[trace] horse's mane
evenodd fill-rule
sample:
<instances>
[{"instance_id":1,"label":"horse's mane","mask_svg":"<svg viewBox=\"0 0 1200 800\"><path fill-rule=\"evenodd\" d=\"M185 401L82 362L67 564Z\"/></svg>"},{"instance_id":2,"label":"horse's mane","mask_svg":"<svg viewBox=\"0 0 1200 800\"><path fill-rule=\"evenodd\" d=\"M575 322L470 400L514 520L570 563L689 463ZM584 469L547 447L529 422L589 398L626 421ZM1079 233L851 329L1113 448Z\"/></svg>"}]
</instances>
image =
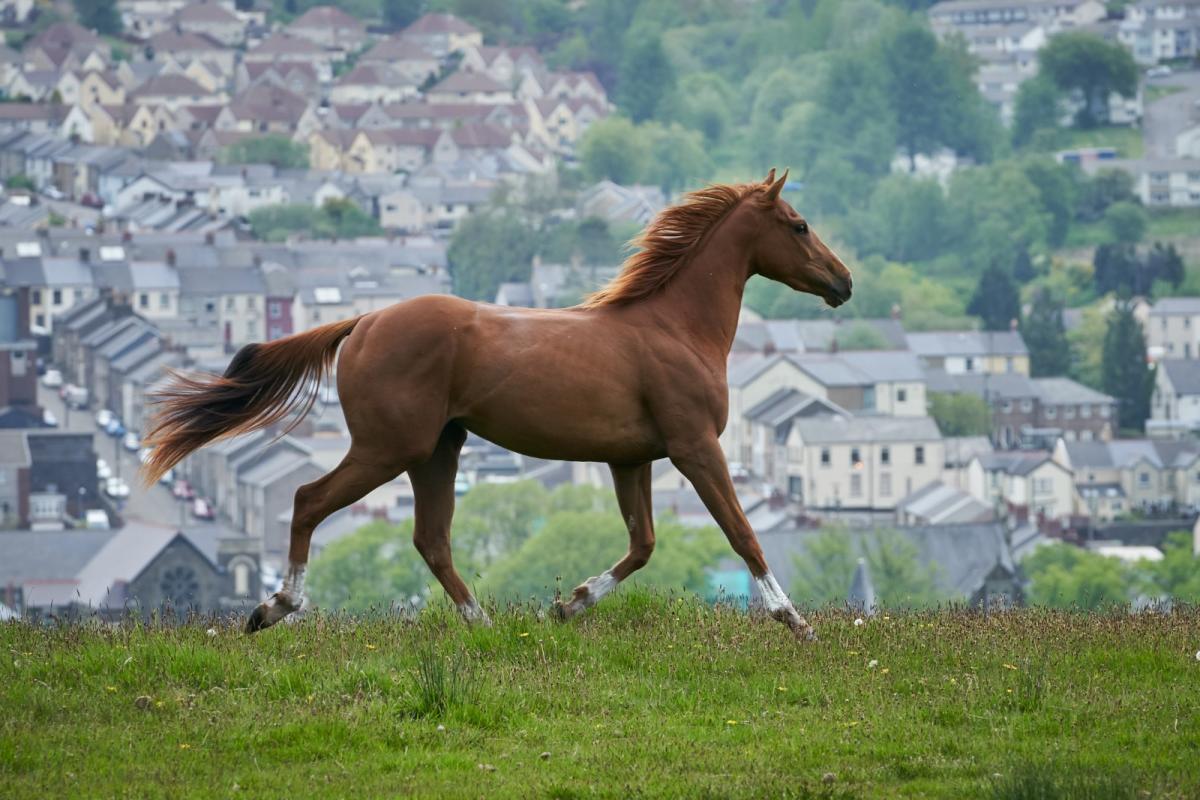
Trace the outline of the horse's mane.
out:
<instances>
[{"instance_id":1,"label":"horse's mane","mask_svg":"<svg viewBox=\"0 0 1200 800\"><path fill-rule=\"evenodd\" d=\"M588 296L581 305L586 308L627 303L647 297L665 285L693 252L706 233L746 197L769 187L758 182L733 185L717 184L685 194L683 201L660 212L641 234L630 241L630 245L641 249L626 260L620 273L602 288Z\"/></svg>"}]
</instances>

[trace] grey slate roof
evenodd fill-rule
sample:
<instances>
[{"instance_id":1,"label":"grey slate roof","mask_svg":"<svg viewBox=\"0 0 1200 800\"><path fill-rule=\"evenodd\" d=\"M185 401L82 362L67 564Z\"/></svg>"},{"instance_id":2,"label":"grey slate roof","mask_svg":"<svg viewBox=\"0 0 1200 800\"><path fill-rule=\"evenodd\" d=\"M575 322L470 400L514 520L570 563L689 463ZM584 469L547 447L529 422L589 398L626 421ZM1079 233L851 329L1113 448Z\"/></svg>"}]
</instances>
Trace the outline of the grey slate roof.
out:
<instances>
[{"instance_id":1,"label":"grey slate roof","mask_svg":"<svg viewBox=\"0 0 1200 800\"><path fill-rule=\"evenodd\" d=\"M29 581L73 580L80 569L106 544L113 538L115 532L104 530L72 530L68 531L0 531L0 586L19 585Z\"/></svg>"},{"instance_id":2,"label":"grey slate roof","mask_svg":"<svg viewBox=\"0 0 1200 800\"><path fill-rule=\"evenodd\" d=\"M1071 379L1063 377L1032 378L1031 380L1042 403L1052 405L1097 404L1112 404L1116 402L1115 398L1092 389Z\"/></svg>"},{"instance_id":3,"label":"grey slate roof","mask_svg":"<svg viewBox=\"0 0 1200 800\"><path fill-rule=\"evenodd\" d=\"M181 293L195 295L252 294L266 294L266 285L260 269L252 267L246 268L195 268L179 269L178 273Z\"/></svg>"},{"instance_id":4,"label":"grey slate roof","mask_svg":"<svg viewBox=\"0 0 1200 800\"><path fill-rule=\"evenodd\" d=\"M1050 453L1042 451L1007 451L991 453L980 457L980 462L984 469L990 471L999 471L1014 475L1028 475L1044 463L1049 462L1055 463Z\"/></svg>"},{"instance_id":5,"label":"grey slate roof","mask_svg":"<svg viewBox=\"0 0 1200 800\"><path fill-rule=\"evenodd\" d=\"M940 433L934 420L928 417L900 417L831 415L797 419L792 423L807 444L868 442L921 442L941 439Z\"/></svg>"},{"instance_id":6,"label":"grey slate roof","mask_svg":"<svg viewBox=\"0 0 1200 800\"><path fill-rule=\"evenodd\" d=\"M1150 309L1150 316L1169 315L1200 315L1200 297L1175 297L1158 299Z\"/></svg>"},{"instance_id":7,"label":"grey slate roof","mask_svg":"<svg viewBox=\"0 0 1200 800\"><path fill-rule=\"evenodd\" d=\"M1164 370L1167 378L1177 394L1185 395L1192 394L1200 394L1200 360L1194 359L1165 359L1159 362L1159 368Z\"/></svg>"},{"instance_id":8,"label":"grey slate roof","mask_svg":"<svg viewBox=\"0 0 1200 800\"><path fill-rule=\"evenodd\" d=\"M943 331L939 332L916 332L907 334L908 348L921 357L969 356L976 357L987 355L1010 356L1028 355L1028 351L1019 332L1011 331L986 332L982 331Z\"/></svg>"}]
</instances>

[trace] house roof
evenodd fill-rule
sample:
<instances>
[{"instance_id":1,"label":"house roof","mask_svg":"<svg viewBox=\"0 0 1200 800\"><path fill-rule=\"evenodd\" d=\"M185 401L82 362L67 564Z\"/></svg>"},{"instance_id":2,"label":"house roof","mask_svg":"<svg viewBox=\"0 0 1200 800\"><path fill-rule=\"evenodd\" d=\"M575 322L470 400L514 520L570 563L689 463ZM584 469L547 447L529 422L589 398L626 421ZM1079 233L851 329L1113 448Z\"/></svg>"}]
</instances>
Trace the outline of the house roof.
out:
<instances>
[{"instance_id":1,"label":"house roof","mask_svg":"<svg viewBox=\"0 0 1200 800\"><path fill-rule=\"evenodd\" d=\"M1025 476L1031 473L1043 464L1048 462L1065 469L1067 469L1053 460L1052 454L1044 451L1005 451L984 454L978 457L983 468L989 472L998 471L1013 475Z\"/></svg>"},{"instance_id":2,"label":"house roof","mask_svg":"<svg viewBox=\"0 0 1200 800\"><path fill-rule=\"evenodd\" d=\"M192 2L175 12L174 18L177 23L212 23L241 24L241 20L217 2Z\"/></svg>"},{"instance_id":3,"label":"house roof","mask_svg":"<svg viewBox=\"0 0 1200 800\"><path fill-rule=\"evenodd\" d=\"M1200 456L1200 443L1192 440L1140 439L1119 439L1106 442L1064 442L1070 463L1077 469L1103 469L1107 468L1128 469L1142 462L1157 468L1189 468Z\"/></svg>"},{"instance_id":4,"label":"house roof","mask_svg":"<svg viewBox=\"0 0 1200 800\"><path fill-rule=\"evenodd\" d=\"M325 55L324 49L310 40L280 32L276 32L249 51L250 55L288 56L297 57L304 56Z\"/></svg>"},{"instance_id":5,"label":"house roof","mask_svg":"<svg viewBox=\"0 0 1200 800\"><path fill-rule=\"evenodd\" d=\"M128 583L136 579L145 569L172 541L181 536L191 542L191 537L171 527L163 527L138 521L130 521L115 533L77 573L76 603L95 608L105 608L113 604L124 604L126 599L122 593L112 591L115 584L119 581ZM197 547L204 556L209 557L201 548Z\"/></svg>"},{"instance_id":6,"label":"house roof","mask_svg":"<svg viewBox=\"0 0 1200 800\"><path fill-rule=\"evenodd\" d=\"M206 35L197 32L168 30L154 35L147 40L147 44L153 48L157 54L176 54L188 52L218 50L222 51L230 49Z\"/></svg>"},{"instance_id":7,"label":"house roof","mask_svg":"<svg viewBox=\"0 0 1200 800\"><path fill-rule=\"evenodd\" d=\"M421 35L454 33L459 34L479 33L478 29L453 14L445 13L427 13L410 24L404 31L404 35L417 34Z\"/></svg>"},{"instance_id":8,"label":"house roof","mask_svg":"<svg viewBox=\"0 0 1200 800\"><path fill-rule=\"evenodd\" d=\"M852 416L837 414L796 419L792 425L800 434L806 444L878 443L891 442L925 442L942 439L934 419L927 417Z\"/></svg>"},{"instance_id":9,"label":"house roof","mask_svg":"<svg viewBox=\"0 0 1200 800\"><path fill-rule=\"evenodd\" d=\"M0 430L0 464L11 467L30 467L31 461L27 439L24 430Z\"/></svg>"},{"instance_id":10,"label":"house roof","mask_svg":"<svg viewBox=\"0 0 1200 800\"><path fill-rule=\"evenodd\" d=\"M1071 379L1063 377L1031 378L1033 385L1041 402L1048 405L1103 404L1112 404L1116 402L1115 398L1092 389Z\"/></svg>"},{"instance_id":11,"label":"house roof","mask_svg":"<svg viewBox=\"0 0 1200 800\"><path fill-rule=\"evenodd\" d=\"M1184 395L1200 394L1200 360L1194 359L1164 359L1159 362L1159 368L1163 370L1167 379L1177 394Z\"/></svg>"},{"instance_id":12,"label":"house roof","mask_svg":"<svg viewBox=\"0 0 1200 800\"><path fill-rule=\"evenodd\" d=\"M260 269L252 267L245 268L233 267L198 267L196 268L179 268L178 274L181 293L195 295L252 294L263 294L267 290Z\"/></svg>"},{"instance_id":13,"label":"house roof","mask_svg":"<svg viewBox=\"0 0 1200 800\"><path fill-rule=\"evenodd\" d=\"M288 29L301 29L326 30L344 28L353 28L365 33L366 27L363 23L335 6L326 5L312 7L289 25Z\"/></svg>"},{"instance_id":14,"label":"house roof","mask_svg":"<svg viewBox=\"0 0 1200 800\"><path fill-rule=\"evenodd\" d=\"M450 92L457 93L482 92L507 92L509 88L483 73L466 72L460 71L451 74L430 89L429 94Z\"/></svg>"},{"instance_id":15,"label":"house roof","mask_svg":"<svg viewBox=\"0 0 1200 800\"><path fill-rule=\"evenodd\" d=\"M940 331L936 332L915 332L907 334L908 348L919 356L928 358L954 356L975 357L987 355L1002 356L1028 356L1028 351L1019 332L1013 331Z\"/></svg>"},{"instance_id":16,"label":"house roof","mask_svg":"<svg viewBox=\"0 0 1200 800\"><path fill-rule=\"evenodd\" d=\"M359 59L359 63L378 61L393 63L404 61L423 61L438 62L437 57L422 46L418 42L403 36L398 36L384 39L371 48Z\"/></svg>"},{"instance_id":17,"label":"house roof","mask_svg":"<svg viewBox=\"0 0 1200 800\"><path fill-rule=\"evenodd\" d=\"M70 581L72 585L79 570L115 536L115 532L107 530L66 530L62 531L0 531L0 587L11 585L18 586L33 581Z\"/></svg>"},{"instance_id":18,"label":"house roof","mask_svg":"<svg viewBox=\"0 0 1200 800\"><path fill-rule=\"evenodd\" d=\"M940 481L935 481L923 487L897 503L897 512L913 516L928 524L972 523L991 521L994 517L993 509L963 490L945 484Z\"/></svg>"},{"instance_id":19,"label":"house roof","mask_svg":"<svg viewBox=\"0 0 1200 800\"><path fill-rule=\"evenodd\" d=\"M1173 297L1158 299L1151 308L1149 312L1151 316L1180 314L1185 315L1200 315L1200 297Z\"/></svg>"},{"instance_id":20,"label":"house roof","mask_svg":"<svg viewBox=\"0 0 1200 800\"><path fill-rule=\"evenodd\" d=\"M138 87L131 95L133 99L140 99L149 96L206 96L210 94L209 90L187 76L179 74L160 74L149 79Z\"/></svg>"}]
</instances>

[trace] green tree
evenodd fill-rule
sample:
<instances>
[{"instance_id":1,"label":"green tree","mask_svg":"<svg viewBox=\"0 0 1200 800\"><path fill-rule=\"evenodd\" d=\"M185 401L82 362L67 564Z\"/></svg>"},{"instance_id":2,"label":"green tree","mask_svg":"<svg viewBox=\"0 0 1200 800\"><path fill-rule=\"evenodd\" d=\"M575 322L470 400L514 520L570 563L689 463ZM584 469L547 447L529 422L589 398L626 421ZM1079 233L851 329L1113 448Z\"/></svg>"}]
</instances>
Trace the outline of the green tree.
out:
<instances>
[{"instance_id":1,"label":"green tree","mask_svg":"<svg viewBox=\"0 0 1200 800\"><path fill-rule=\"evenodd\" d=\"M1163 559L1149 564L1149 569L1152 585L1156 590L1178 602L1200 604L1200 562L1193 550L1193 534L1189 531L1177 531L1168 535L1162 547Z\"/></svg>"},{"instance_id":2,"label":"green tree","mask_svg":"<svg viewBox=\"0 0 1200 800\"><path fill-rule=\"evenodd\" d=\"M413 524L411 520L395 526L382 522L374 522L329 545L312 561L308 585L309 597L315 606L328 610L337 609L356 612L389 607L393 604L407 604L414 598L421 604L436 581L412 543Z\"/></svg>"},{"instance_id":3,"label":"green tree","mask_svg":"<svg viewBox=\"0 0 1200 800\"><path fill-rule=\"evenodd\" d=\"M1154 373L1148 362L1144 335L1141 325L1134 316L1132 304L1121 301L1114 309L1109 318L1103 346L1103 388L1106 393L1119 400L1119 427L1128 430L1142 430L1150 410L1150 397L1153 389Z\"/></svg>"},{"instance_id":4,"label":"green tree","mask_svg":"<svg viewBox=\"0 0 1200 800\"><path fill-rule=\"evenodd\" d=\"M850 236L864 254L878 253L889 259L904 262L921 261L933 258L942 253L950 241L951 232L946 228L949 215L944 192L936 180L915 178L900 173L881 179L872 193L867 210L858 216L859 223L851 227Z\"/></svg>"},{"instance_id":5,"label":"green tree","mask_svg":"<svg viewBox=\"0 0 1200 800\"><path fill-rule=\"evenodd\" d=\"M985 270L967 307L967 312L982 319L984 330L1001 331L1009 330L1013 320L1020 320L1020 299L1016 286L1007 270L994 263Z\"/></svg>"},{"instance_id":6,"label":"green tree","mask_svg":"<svg viewBox=\"0 0 1200 800\"><path fill-rule=\"evenodd\" d=\"M890 342L875 328L865 323L857 322L848 326L845 330L836 332L834 337L839 350L853 351L860 350L885 350L890 349Z\"/></svg>"},{"instance_id":7,"label":"green tree","mask_svg":"<svg viewBox=\"0 0 1200 800\"><path fill-rule=\"evenodd\" d=\"M343 198L332 198L325 201L319 211L315 225L317 233L324 238L354 238L362 236L375 236L381 234L382 230L375 218L369 215L351 200Z\"/></svg>"},{"instance_id":8,"label":"green tree","mask_svg":"<svg viewBox=\"0 0 1200 800\"><path fill-rule=\"evenodd\" d=\"M1128 172L1112 169L1098 171L1093 177L1082 176L1077 181L1076 205L1075 212L1076 219L1087 222L1091 222L1101 219L1106 211L1112 204L1124 201L1138 202L1133 190L1133 178Z\"/></svg>"},{"instance_id":9,"label":"green tree","mask_svg":"<svg viewBox=\"0 0 1200 800\"><path fill-rule=\"evenodd\" d=\"M1068 332L1068 337L1071 347L1071 377L1079 382L1098 390L1102 390L1104 385L1103 368L1103 348L1107 327L1105 315L1096 305L1084 309L1079 323Z\"/></svg>"},{"instance_id":10,"label":"green tree","mask_svg":"<svg viewBox=\"0 0 1200 800\"><path fill-rule=\"evenodd\" d=\"M563 511L551 515L540 530L525 541L520 548L491 566L480 585L480 595L516 599L535 598L550 599L558 591L568 597L573 588L589 577L597 575L620 559L627 550L629 537L624 524L618 514L589 511ZM683 590L705 595L708 591L708 572L730 553L726 539L716 528L688 528L670 517L656 521L656 550L648 565L631 576L629 583L667 590Z\"/></svg>"},{"instance_id":11,"label":"green tree","mask_svg":"<svg viewBox=\"0 0 1200 800\"><path fill-rule=\"evenodd\" d=\"M224 164L269 164L279 168L306 168L310 165L307 145L293 141L287 137L277 133L243 139L227 146L221 151L219 159Z\"/></svg>"},{"instance_id":12,"label":"green tree","mask_svg":"<svg viewBox=\"0 0 1200 800\"><path fill-rule=\"evenodd\" d=\"M493 300L501 283L511 281L526 281L530 278L532 258L536 251L535 233L527 223L510 209L500 208L474 214L461 221L453 232L447 254L455 293L468 299Z\"/></svg>"},{"instance_id":13,"label":"green tree","mask_svg":"<svg viewBox=\"0 0 1200 800\"><path fill-rule=\"evenodd\" d=\"M1071 353L1063 318L1063 305L1050 292L1043 289L1034 294L1029 314L1021 321L1020 330L1030 354L1030 369L1033 377L1062 376L1067 375L1071 361Z\"/></svg>"},{"instance_id":14,"label":"green tree","mask_svg":"<svg viewBox=\"0 0 1200 800\"><path fill-rule=\"evenodd\" d=\"M101 34L113 36L119 35L122 30L122 21L116 0L72 0L80 24Z\"/></svg>"},{"instance_id":15,"label":"green tree","mask_svg":"<svg viewBox=\"0 0 1200 800\"><path fill-rule=\"evenodd\" d=\"M289 236L296 233L315 231L317 218L319 214L318 210L306 205L294 204L282 204L254 210L247 216L251 231L255 238L266 241L284 241Z\"/></svg>"},{"instance_id":16,"label":"green tree","mask_svg":"<svg viewBox=\"0 0 1200 800\"><path fill-rule=\"evenodd\" d=\"M824 605L846 601L859 556L865 557L879 605L886 607L929 607L947 598L937 584L938 566L934 563L924 563L915 545L895 531L877 531L855 535L843 528L831 528L805 537L803 552L794 557L795 576L790 593L798 601L808 604Z\"/></svg>"},{"instance_id":17,"label":"green tree","mask_svg":"<svg viewBox=\"0 0 1200 800\"><path fill-rule=\"evenodd\" d=\"M706 151L703 137L698 132L686 130L673 122L669 127L656 124L648 124L642 134L642 139L649 142L649 156L644 165L642 180L659 186L669 195L680 189L709 177L712 170L712 165Z\"/></svg>"},{"instance_id":18,"label":"green tree","mask_svg":"<svg viewBox=\"0 0 1200 800\"><path fill-rule=\"evenodd\" d=\"M991 412L985 399L975 395L962 393L931 392L928 397L930 406L930 415L935 421L943 436L985 436L991 433Z\"/></svg>"},{"instance_id":19,"label":"green tree","mask_svg":"<svg viewBox=\"0 0 1200 800\"><path fill-rule=\"evenodd\" d=\"M620 109L636 122L654 118L663 113L665 101L673 93L675 79L674 70L662 45L661 37L651 30L640 29L631 31L627 36L620 63L616 95L616 101Z\"/></svg>"},{"instance_id":20,"label":"green tree","mask_svg":"<svg viewBox=\"0 0 1200 800\"><path fill-rule=\"evenodd\" d=\"M424 0L382 0L381 9L384 22L391 30L399 30L408 26L420 16L425 6Z\"/></svg>"},{"instance_id":21,"label":"green tree","mask_svg":"<svg viewBox=\"0 0 1200 800\"><path fill-rule=\"evenodd\" d=\"M1082 128L1108 122L1108 105L1110 95L1114 93L1131 98L1137 90L1138 70L1129 50L1115 42L1110 43L1093 34L1081 32L1069 32L1053 36L1038 53L1040 71L1062 91L1080 91L1083 102L1076 121Z\"/></svg>"},{"instance_id":22,"label":"green tree","mask_svg":"<svg viewBox=\"0 0 1200 800\"><path fill-rule=\"evenodd\" d=\"M1109 206L1104 213L1104 222L1112 242L1134 244L1139 243L1142 239L1148 225L1148 217L1143 207L1135 203L1124 201L1120 201Z\"/></svg>"},{"instance_id":23,"label":"green tree","mask_svg":"<svg viewBox=\"0 0 1200 800\"><path fill-rule=\"evenodd\" d=\"M453 524L453 542L469 559L459 568L469 572L483 569L498 559L516 550L538 527L547 513L548 492L538 481L524 480L509 484L482 483L471 488L458 502Z\"/></svg>"},{"instance_id":24,"label":"green tree","mask_svg":"<svg viewBox=\"0 0 1200 800\"><path fill-rule=\"evenodd\" d=\"M5 188L9 190L36 191L36 186L33 180L24 174L15 174L7 178L4 183Z\"/></svg>"},{"instance_id":25,"label":"green tree","mask_svg":"<svg viewBox=\"0 0 1200 800\"><path fill-rule=\"evenodd\" d=\"M1043 204L1042 193L1019 163L1008 161L984 167L957 171L951 179L948 203L953 228L957 233L954 251L978 263L1011 265L1017 252L1044 244L1048 240L1052 217Z\"/></svg>"},{"instance_id":26,"label":"green tree","mask_svg":"<svg viewBox=\"0 0 1200 800\"><path fill-rule=\"evenodd\" d=\"M579 148L581 165L586 176L592 181L607 179L619 184L628 185L637 182L644 172L646 156L641 130L624 117L611 116L590 126L584 135Z\"/></svg>"},{"instance_id":27,"label":"green tree","mask_svg":"<svg viewBox=\"0 0 1200 800\"><path fill-rule=\"evenodd\" d=\"M1024 81L1019 85L1014 102L1012 130L1012 142L1015 147L1023 147L1029 144L1038 131L1058 128L1060 116L1061 93L1057 86L1044 75L1038 75Z\"/></svg>"},{"instance_id":28,"label":"green tree","mask_svg":"<svg viewBox=\"0 0 1200 800\"><path fill-rule=\"evenodd\" d=\"M1029 600L1031 604L1066 609L1099 609L1116 604L1125 604L1130 600L1133 578L1132 572L1123 561L1062 543L1054 543L1037 548L1021 564L1031 581Z\"/></svg>"},{"instance_id":29,"label":"green tree","mask_svg":"<svg viewBox=\"0 0 1200 800\"><path fill-rule=\"evenodd\" d=\"M1076 190L1072 167L1056 163L1048 158L1029 158L1023 162L1023 173L1037 190L1041 208L1048 214L1047 243L1055 247L1061 246L1066 240L1074 215Z\"/></svg>"}]
</instances>

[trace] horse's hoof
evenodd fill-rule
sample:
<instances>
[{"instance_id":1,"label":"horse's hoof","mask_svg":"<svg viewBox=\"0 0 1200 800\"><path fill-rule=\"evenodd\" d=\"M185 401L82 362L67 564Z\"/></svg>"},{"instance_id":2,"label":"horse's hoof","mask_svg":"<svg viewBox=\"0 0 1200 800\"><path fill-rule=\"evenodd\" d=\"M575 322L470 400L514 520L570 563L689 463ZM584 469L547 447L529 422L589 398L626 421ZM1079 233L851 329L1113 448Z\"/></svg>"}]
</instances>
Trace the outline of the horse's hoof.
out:
<instances>
[{"instance_id":1,"label":"horse's hoof","mask_svg":"<svg viewBox=\"0 0 1200 800\"><path fill-rule=\"evenodd\" d=\"M551 608L551 615L557 622L566 622L575 613L569 608L569 604L566 604L561 601L555 601Z\"/></svg>"}]
</instances>

